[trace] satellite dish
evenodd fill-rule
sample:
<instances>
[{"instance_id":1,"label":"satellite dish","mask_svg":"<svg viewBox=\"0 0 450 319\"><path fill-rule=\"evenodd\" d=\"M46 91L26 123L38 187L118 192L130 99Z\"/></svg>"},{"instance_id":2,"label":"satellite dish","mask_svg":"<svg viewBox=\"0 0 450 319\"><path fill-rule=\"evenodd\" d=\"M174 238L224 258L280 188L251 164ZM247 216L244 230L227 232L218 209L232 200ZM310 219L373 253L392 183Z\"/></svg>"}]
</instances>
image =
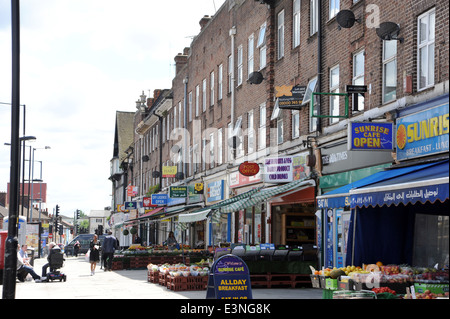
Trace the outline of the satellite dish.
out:
<instances>
[{"instance_id":1,"label":"satellite dish","mask_svg":"<svg viewBox=\"0 0 450 319\"><path fill-rule=\"evenodd\" d=\"M148 162L149 160L149 156L148 155L144 155L142 158L143 163L144 162Z\"/></svg>"},{"instance_id":2,"label":"satellite dish","mask_svg":"<svg viewBox=\"0 0 450 319\"><path fill-rule=\"evenodd\" d=\"M350 10L342 10L336 15L336 19L338 24L340 28L351 28L354 24L355 22L359 22L359 19L356 19L354 13Z\"/></svg>"},{"instance_id":3,"label":"satellite dish","mask_svg":"<svg viewBox=\"0 0 450 319\"><path fill-rule=\"evenodd\" d=\"M397 40L401 42L402 43L404 39L402 38L398 38L398 35L400 31L400 27L397 23L391 22L382 22L376 30L377 35L383 40L386 41L393 40Z\"/></svg>"},{"instance_id":4,"label":"satellite dish","mask_svg":"<svg viewBox=\"0 0 450 319\"><path fill-rule=\"evenodd\" d=\"M152 173L152 177L155 178L159 178L160 176L160 172L158 171L153 171Z\"/></svg>"},{"instance_id":5,"label":"satellite dish","mask_svg":"<svg viewBox=\"0 0 450 319\"><path fill-rule=\"evenodd\" d=\"M248 82L251 84L259 84L264 80L263 75L259 72L252 72L249 76Z\"/></svg>"},{"instance_id":6,"label":"satellite dish","mask_svg":"<svg viewBox=\"0 0 450 319\"><path fill-rule=\"evenodd\" d=\"M181 180L184 179L184 173L182 172L177 172L175 176L175 177L177 180Z\"/></svg>"}]
</instances>

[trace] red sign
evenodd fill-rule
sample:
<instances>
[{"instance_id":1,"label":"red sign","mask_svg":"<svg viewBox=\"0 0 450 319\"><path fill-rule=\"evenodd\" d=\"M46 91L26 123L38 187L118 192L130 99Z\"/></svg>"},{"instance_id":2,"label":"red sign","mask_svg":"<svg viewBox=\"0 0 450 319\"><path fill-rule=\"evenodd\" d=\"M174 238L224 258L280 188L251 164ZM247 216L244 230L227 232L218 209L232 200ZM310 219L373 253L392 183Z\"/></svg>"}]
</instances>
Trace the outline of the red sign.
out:
<instances>
[{"instance_id":1,"label":"red sign","mask_svg":"<svg viewBox=\"0 0 450 319\"><path fill-rule=\"evenodd\" d=\"M158 205L152 205L151 202L151 197L144 197L143 200L143 207L155 207Z\"/></svg>"},{"instance_id":2,"label":"red sign","mask_svg":"<svg viewBox=\"0 0 450 319\"><path fill-rule=\"evenodd\" d=\"M247 176L252 176L256 175L259 171L260 169L258 164L257 163L247 162L243 162L239 167L239 171L242 175Z\"/></svg>"}]
</instances>

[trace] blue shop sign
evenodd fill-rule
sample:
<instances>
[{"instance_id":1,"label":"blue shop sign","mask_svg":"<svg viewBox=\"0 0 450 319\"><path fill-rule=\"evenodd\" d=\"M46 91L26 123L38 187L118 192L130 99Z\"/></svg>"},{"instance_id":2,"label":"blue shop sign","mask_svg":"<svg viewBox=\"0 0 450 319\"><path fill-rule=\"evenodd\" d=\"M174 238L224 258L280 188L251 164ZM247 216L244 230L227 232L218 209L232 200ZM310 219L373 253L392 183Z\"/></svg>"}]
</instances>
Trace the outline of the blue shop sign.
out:
<instances>
[{"instance_id":1,"label":"blue shop sign","mask_svg":"<svg viewBox=\"0 0 450 319\"><path fill-rule=\"evenodd\" d=\"M208 184L207 189L207 201L210 202L216 201L224 199L224 180L220 180Z\"/></svg>"},{"instance_id":2,"label":"blue shop sign","mask_svg":"<svg viewBox=\"0 0 450 319\"><path fill-rule=\"evenodd\" d=\"M167 205L168 199L168 194L152 194L151 197L151 201L152 205Z\"/></svg>"},{"instance_id":3,"label":"blue shop sign","mask_svg":"<svg viewBox=\"0 0 450 319\"><path fill-rule=\"evenodd\" d=\"M397 119L397 134L396 138L397 146L397 159L402 160L426 156L449 151L449 104L447 100L445 104Z\"/></svg>"},{"instance_id":4,"label":"blue shop sign","mask_svg":"<svg viewBox=\"0 0 450 319\"><path fill-rule=\"evenodd\" d=\"M250 276L249 270L245 262L237 256L229 254L223 256L216 260L211 269L208 281L208 285L206 299L252 299L252 294Z\"/></svg>"},{"instance_id":5,"label":"blue shop sign","mask_svg":"<svg viewBox=\"0 0 450 319\"><path fill-rule=\"evenodd\" d=\"M378 123L366 122L362 123L356 122L352 122L348 127L348 137L349 139L348 144L349 150L360 150L393 151L393 123Z\"/></svg>"}]
</instances>

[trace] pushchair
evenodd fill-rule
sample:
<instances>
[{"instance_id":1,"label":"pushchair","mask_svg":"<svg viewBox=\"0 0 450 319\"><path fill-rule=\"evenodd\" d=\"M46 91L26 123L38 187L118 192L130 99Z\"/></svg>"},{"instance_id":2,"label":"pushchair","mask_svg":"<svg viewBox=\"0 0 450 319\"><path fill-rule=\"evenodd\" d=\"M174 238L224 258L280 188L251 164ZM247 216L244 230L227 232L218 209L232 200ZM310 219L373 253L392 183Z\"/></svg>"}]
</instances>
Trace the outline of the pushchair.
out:
<instances>
[{"instance_id":1,"label":"pushchair","mask_svg":"<svg viewBox=\"0 0 450 319\"><path fill-rule=\"evenodd\" d=\"M47 273L47 277L46 281L52 281L57 280L62 281L66 281L67 277L66 275L58 270L64 266L64 260L65 262L64 256L60 249L55 251L51 253L49 257L49 264L50 272Z\"/></svg>"}]
</instances>

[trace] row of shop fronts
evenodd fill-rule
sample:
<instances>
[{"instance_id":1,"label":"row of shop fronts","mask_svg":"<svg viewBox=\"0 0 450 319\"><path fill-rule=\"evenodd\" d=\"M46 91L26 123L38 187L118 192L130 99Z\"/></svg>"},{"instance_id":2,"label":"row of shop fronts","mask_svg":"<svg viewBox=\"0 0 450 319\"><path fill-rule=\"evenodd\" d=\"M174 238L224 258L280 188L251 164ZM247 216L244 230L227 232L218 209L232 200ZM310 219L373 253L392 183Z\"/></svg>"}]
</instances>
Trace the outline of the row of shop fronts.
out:
<instances>
[{"instance_id":1,"label":"row of shop fronts","mask_svg":"<svg viewBox=\"0 0 450 319\"><path fill-rule=\"evenodd\" d=\"M260 170L255 176L244 176L237 169L221 171L202 179L203 194L198 194L194 181L187 185L187 198L167 198L163 205L144 207L151 199L135 198L136 208L112 216L112 224L122 245L131 244L132 237L123 233L125 229L135 228L142 242L148 244L163 244L172 230L178 242L197 248L216 247L224 243L243 243L249 245L267 244L317 247L320 266L335 267L373 263L377 262L429 266L436 264L448 265L449 241L449 190L448 185L449 117L448 94L417 104L393 111L391 127L386 127L386 120L381 123L372 122L360 123L358 135L348 131L348 135L322 143L320 137L309 151L275 157L270 156L258 162ZM315 163L311 163L310 154L315 154Z\"/></svg>"}]
</instances>

